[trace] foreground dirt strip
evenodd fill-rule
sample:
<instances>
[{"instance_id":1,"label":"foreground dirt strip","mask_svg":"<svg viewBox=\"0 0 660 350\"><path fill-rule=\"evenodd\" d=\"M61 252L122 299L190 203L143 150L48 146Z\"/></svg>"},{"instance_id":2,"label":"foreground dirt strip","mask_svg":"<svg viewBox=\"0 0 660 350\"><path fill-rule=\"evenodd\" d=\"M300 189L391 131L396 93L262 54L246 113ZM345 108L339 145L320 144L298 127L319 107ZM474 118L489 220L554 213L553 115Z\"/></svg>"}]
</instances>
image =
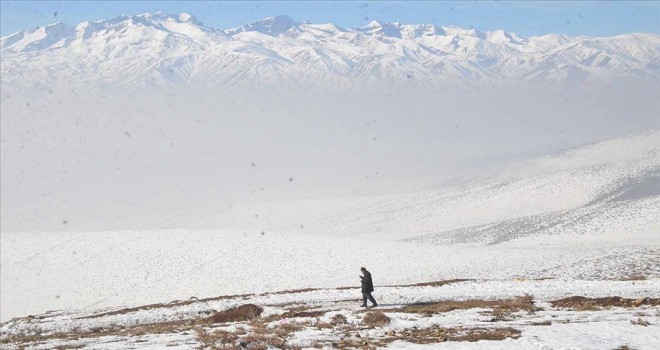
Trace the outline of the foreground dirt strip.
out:
<instances>
[{"instance_id":1,"label":"foreground dirt strip","mask_svg":"<svg viewBox=\"0 0 660 350\"><path fill-rule=\"evenodd\" d=\"M390 323L390 318L386 313L415 313L423 317L427 317L456 310L464 310L478 308L487 310L479 313L492 316L491 322L508 321L513 319L512 314L522 311L530 315L540 310L534 303L533 297L526 295L517 298L496 300L441 301L432 303L421 303L392 308L367 311L363 310L353 311L355 315L363 314L361 320L356 324L348 324L345 317L340 314L335 315L330 323L324 323L318 319L331 311L347 311L341 308L332 310L315 310L307 305L288 305L282 314L260 317L263 309L257 305L247 304L218 312L210 316L177 321L137 325L128 327L119 326L93 329L85 332L52 333L48 334L12 335L0 340L0 344L22 345L45 343L54 340L62 340L66 341L111 336L132 337L150 334L177 333L192 331L197 332L197 337L202 345L222 343L229 348L242 342L262 346L274 346L283 347L292 334L303 329L327 329L340 336L342 341L331 345L344 348L359 347L367 348L383 346L397 340L421 344L450 341L502 340L508 338L518 338L522 332L514 328L502 326L485 327L479 326L441 327L437 325L424 328L411 327L398 331L388 331L384 336L372 339L361 339L358 331L384 327ZM643 305L652 306L660 305L660 299L654 298L627 299L616 296L604 298L588 298L580 296L574 296L549 302L553 308L570 308L577 311L586 310L598 310L612 307L635 308ZM229 325L240 326L235 333L211 329ZM548 321L530 324L540 326L548 326ZM315 346L329 345L319 341ZM27 318L28 322L37 318ZM206 300L219 300L215 298ZM241 299L242 295L235 298Z\"/></svg>"},{"instance_id":2,"label":"foreground dirt strip","mask_svg":"<svg viewBox=\"0 0 660 350\"><path fill-rule=\"evenodd\" d=\"M349 287L323 288L307 288L270 292L258 294L246 294L228 295L213 297L199 299L194 297L188 300L175 300L169 303L158 303L128 308L80 317L77 319L89 319L122 314L138 311L189 305L194 303L214 301L240 298L245 299L252 297L274 295L301 293L308 292L325 290L329 289L344 290L358 289L361 287ZM404 287L427 286L440 286L469 281L476 281L473 279L452 279L450 280L444 280L404 285L385 285L377 287ZM42 316L27 316L27 318L33 317L38 318ZM15 318L14 320L23 318Z\"/></svg>"}]
</instances>

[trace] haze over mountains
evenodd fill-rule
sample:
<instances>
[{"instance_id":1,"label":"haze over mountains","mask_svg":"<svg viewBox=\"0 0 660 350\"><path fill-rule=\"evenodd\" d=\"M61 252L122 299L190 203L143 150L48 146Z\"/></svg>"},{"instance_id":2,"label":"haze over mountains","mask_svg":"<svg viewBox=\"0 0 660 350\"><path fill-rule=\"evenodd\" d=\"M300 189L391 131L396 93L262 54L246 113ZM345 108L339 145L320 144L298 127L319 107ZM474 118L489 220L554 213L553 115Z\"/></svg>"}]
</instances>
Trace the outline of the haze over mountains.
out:
<instances>
[{"instance_id":1,"label":"haze over mountains","mask_svg":"<svg viewBox=\"0 0 660 350\"><path fill-rule=\"evenodd\" d=\"M216 93L263 88L307 88L314 87L347 89L358 86L379 87L406 84L418 87L436 87L465 83L483 86L514 81L577 84L593 82L615 82L624 78L656 80L660 77L660 35L649 33L628 34L611 37L594 37L551 34L535 37L525 37L502 30L488 31L430 24L407 24L373 21L360 28L347 29L331 24L299 23L286 16L276 16L236 28L223 30L205 26L190 14L169 15L157 12L98 21L87 21L71 27L61 23L21 31L2 38L2 85L5 90L29 85L46 90L55 88L112 90L123 89L138 91L145 88L181 88L192 89L217 88Z\"/></svg>"},{"instance_id":2,"label":"haze over mountains","mask_svg":"<svg viewBox=\"0 0 660 350\"><path fill-rule=\"evenodd\" d=\"M81 23L71 27L61 23L24 30L0 39L2 165L2 225L3 231L128 229L202 224L180 220L178 215L222 211L258 201L314 195L329 197L417 192L420 183L438 189L484 177L519 161L595 142L657 129L660 106L660 34L636 33L600 38L554 34L528 38L502 30L486 32L449 26L372 22L361 28L341 28L333 24L301 23L282 15L227 30L205 26L189 14L168 15L158 12ZM517 173L523 179L553 172L535 167ZM442 230L462 229L465 225L448 220ZM414 233L429 234L439 227L431 225ZM616 148L598 155L604 157L618 153ZM237 226L252 225L252 212L249 219ZM201 223L225 224L206 218ZM471 226L491 221L470 221ZM595 184L587 181L581 191Z\"/></svg>"}]
</instances>

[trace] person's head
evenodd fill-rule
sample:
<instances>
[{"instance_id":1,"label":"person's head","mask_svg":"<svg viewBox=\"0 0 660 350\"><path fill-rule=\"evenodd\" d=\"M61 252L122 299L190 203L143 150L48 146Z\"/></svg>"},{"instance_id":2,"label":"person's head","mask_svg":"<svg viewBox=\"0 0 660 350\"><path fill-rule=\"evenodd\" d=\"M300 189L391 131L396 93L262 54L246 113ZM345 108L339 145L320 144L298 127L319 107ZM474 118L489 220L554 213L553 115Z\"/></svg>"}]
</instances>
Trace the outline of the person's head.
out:
<instances>
[{"instance_id":1,"label":"person's head","mask_svg":"<svg viewBox=\"0 0 660 350\"><path fill-rule=\"evenodd\" d=\"M361 267L361 269L360 269L363 274L368 272L365 267Z\"/></svg>"}]
</instances>

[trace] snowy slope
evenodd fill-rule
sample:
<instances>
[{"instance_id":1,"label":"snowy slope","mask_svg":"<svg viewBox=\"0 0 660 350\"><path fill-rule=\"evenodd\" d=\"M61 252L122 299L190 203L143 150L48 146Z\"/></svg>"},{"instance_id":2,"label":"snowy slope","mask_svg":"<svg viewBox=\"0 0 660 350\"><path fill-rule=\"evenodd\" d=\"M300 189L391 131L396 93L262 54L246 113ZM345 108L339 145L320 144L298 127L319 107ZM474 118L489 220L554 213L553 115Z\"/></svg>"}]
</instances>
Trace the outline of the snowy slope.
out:
<instances>
[{"instance_id":1,"label":"snowy slope","mask_svg":"<svg viewBox=\"0 0 660 350\"><path fill-rule=\"evenodd\" d=\"M216 229L196 229L94 232L2 232L0 246L2 319L54 309L82 309L169 301L174 299L311 287L334 287L354 284L356 268L368 265L382 284L396 284L452 278L500 279L550 277L573 279L599 279L641 275L654 278L660 277L659 240L658 149L658 131L601 142L535 160L521 167L534 176L518 178L509 174L490 182L451 189L355 198L305 200L256 204L214 215L178 222L181 226L207 225Z\"/></svg>"},{"instance_id":2,"label":"snowy slope","mask_svg":"<svg viewBox=\"0 0 660 350\"><path fill-rule=\"evenodd\" d=\"M660 194L660 131L653 131L576 148L561 153L540 158L526 163L484 182L456 188L370 197L302 199L295 201L260 203L238 207L226 212L182 222L183 226L196 224L214 227L239 227L252 229L393 240L464 229L474 227L475 233L456 231L448 236L465 233L466 238L451 238L450 242L473 241L468 238L488 227L498 231L502 225L522 228L522 222L541 227L552 222L566 221L571 224L555 226L551 235L572 233L580 225L590 226L589 232L603 232L626 227L625 237L658 232L657 198ZM485 237L483 242L492 242Z\"/></svg>"},{"instance_id":3,"label":"snowy slope","mask_svg":"<svg viewBox=\"0 0 660 350\"><path fill-rule=\"evenodd\" d=\"M660 34L630 34L611 37L574 37L553 34L528 38L501 30L489 32L428 24L417 25L374 21L361 28L345 29L332 24L299 23L286 16L277 16L233 29L221 30L206 26L189 14L168 15L158 12L83 23L72 27L59 23L18 32L1 38L2 88L37 87L97 88L105 91L110 88L133 89L180 87L242 89L289 86L346 88L359 85L400 83L404 82L424 86L461 82L485 84L514 80L570 83L599 82L628 77L655 79L660 75Z\"/></svg>"},{"instance_id":4,"label":"snowy slope","mask_svg":"<svg viewBox=\"0 0 660 350\"><path fill-rule=\"evenodd\" d=\"M510 241L517 246L533 245L542 243L585 244L592 242L602 243L607 242L660 242L660 196L631 200L601 203L576 209L528 216L520 218L411 238L405 241L446 245L459 244L498 244Z\"/></svg>"},{"instance_id":5,"label":"snowy slope","mask_svg":"<svg viewBox=\"0 0 660 350\"><path fill-rule=\"evenodd\" d=\"M507 279L520 277L533 278L601 279L637 275L660 277L660 264L652 263L660 251L658 243L631 241L616 245L566 246L528 246L524 248L460 247L441 247L425 244L373 241L356 238L320 236L233 230L180 230L125 231L69 233L56 232L24 233L2 233L0 294L2 302L1 317L3 321L15 316L39 313L55 309L86 309L124 305L133 305L226 294L256 293L297 288L350 286L355 284L360 266L366 266L378 277L377 284L398 284L456 278Z\"/></svg>"}]
</instances>

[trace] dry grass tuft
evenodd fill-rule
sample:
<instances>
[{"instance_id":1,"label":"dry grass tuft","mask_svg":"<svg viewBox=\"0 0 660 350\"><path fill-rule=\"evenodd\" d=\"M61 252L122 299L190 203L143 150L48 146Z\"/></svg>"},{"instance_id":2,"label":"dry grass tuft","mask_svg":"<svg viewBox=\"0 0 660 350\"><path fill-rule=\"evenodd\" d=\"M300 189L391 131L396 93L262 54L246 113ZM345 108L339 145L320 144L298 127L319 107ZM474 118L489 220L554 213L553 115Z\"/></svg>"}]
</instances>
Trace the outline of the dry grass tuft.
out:
<instances>
[{"instance_id":1,"label":"dry grass tuft","mask_svg":"<svg viewBox=\"0 0 660 350\"><path fill-rule=\"evenodd\" d=\"M390 318L382 312L377 310L375 311L370 311L366 313L363 318L363 323L368 326L373 327L382 327L390 323Z\"/></svg>"},{"instance_id":2,"label":"dry grass tuft","mask_svg":"<svg viewBox=\"0 0 660 350\"><path fill-rule=\"evenodd\" d=\"M525 311L530 314L532 314L539 309L534 305L534 301L533 296L527 294L520 297L506 300L498 305L494 306L490 314L494 317L493 321L509 321L515 318L514 313L521 311Z\"/></svg>"},{"instance_id":3,"label":"dry grass tuft","mask_svg":"<svg viewBox=\"0 0 660 350\"><path fill-rule=\"evenodd\" d=\"M77 349L84 348L85 346L85 344L68 344L64 345L61 345L54 347L54 349L59 350L64 350Z\"/></svg>"},{"instance_id":4,"label":"dry grass tuft","mask_svg":"<svg viewBox=\"0 0 660 350\"><path fill-rule=\"evenodd\" d=\"M288 310L284 313L279 315L272 315L264 318L264 322L270 322L282 320L292 318L314 318L319 317L324 315L328 311L318 310L311 310L311 308L307 306L298 306Z\"/></svg>"},{"instance_id":5,"label":"dry grass tuft","mask_svg":"<svg viewBox=\"0 0 660 350\"><path fill-rule=\"evenodd\" d=\"M246 304L238 307L218 312L211 316L207 320L212 323L231 322L248 321L252 320L260 316L264 309L254 304Z\"/></svg>"},{"instance_id":6,"label":"dry grass tuft","mask_svg":"<svg viewBox=\"0 0 660 350\"><path fill-rule=\"evenodd\" d=\"M631 275L622 277L617 280L624 281L633 281L646 280L647 278L647 276L639 274L637 275Z\"/></svg>"},{"instance_id":7,"label":"dry grass tuft","mask_svg":"<svg viewBox=\"0 0 660 350\"><path fill-rule=\"evenodd\" d=\"M503 340L509 338L515 339L520 337L521 331L509 327L503 328L483 328L479 327L471 328L463 328L459 327L451 328L443 328L436 325L432 327L419 329L415 327L409 329L405 329L397 334L392 334L392 337L388 339L388 343L395 340L403 340L409 342L420 344L428 344L449 341L463 341L474 342L482 340Z\"/></svg>"},{"instance_id":8,"label":"dry grass tuft","mask_svg":"<svg viewBox=\"0 0 660 350\"><path fill-rule=\"evenodd\" d=\"M274 333L279 336L285 338L291 334L301 330L307 327L311 326L311 322L288 322L280 324L274 328Z\"/></svg>"},{"instance_id":9,"label":"dry grass tuft","mask_svg":"<svg viewBox=\"0 0 660 350\"><path fill-rule=\"evenodd\" d=\"M306 306L302 306L290 309L283 314L277 317L281 319L288 318L294 318L298 317L302 318L307 317L311 317L311 318L323 316L327 312L322 310L311 310L311 308Z\"/></svg>"},{"instance_id":10,"label":"dry grass tuft","mask_svg":"<svg viewBox=\"0 0 660 350\"><path fill-rule=\"evenodd\" d=\"M442 286L450 284L463 282L472 281L476 281L473 279L453 279L449 280L445 280L429 282L426 282L414 284L411 286Z\"/></svg>"},{"instance_id":11,"label":"dry grass tuft","mask_svg":"<svg viewBox=\"0 0 660 350\"><path fill-rule=\"evenodd\" d=\"M347 318L342 314L335 314L331 319L330 323L335 326L347 324Z\"/></svg>"},{"instance_id":12,"label":"dry grass tuft","mask_svg":"<svg viewBox=\"0 0 660 350\"><path fill-rule=\"evenodd\" d=\"M484 340L503 340L509 338L516 339L520 337L521 331L509 327L504 328L477 328L467 329L448 335L448 341L463 341L474 342Z\"/></svg>"},{"instance_id":13,"label":"dry grass tuft","mask_svg":"<svg viewBox=\"0 0 660 350\"><path fill-rule=\"evenodd\" d=\"M286 345L286 339L278 337L277 335L271 334L261 334L256 333L252 334L249 334L238 339L238 344L240 345L239 349L261 350L265 350L273 347L281 349L287 349L292 348Z\"/></svg>"},{"instance_id":14,"label":"dry grass tuft","mask_svg":"<svg viewBox=\"0 0 660 350\"><path fill-rule=\"evenodd\" d=\"M431 316L434 314L447 312L455 310L463 310L475 308L490 308L494 309L491 313L496 317L500 317L504 318L509 316L513 313L519 311L526 311L530 314L539 309L534 304L533 296L529 295L525 295L517 298L501 300L483 300L477 299L461 301L446 301L434 303L424 303L409 305L397 310L391 310L393 311L413 313L418 313L427 316Z\"/></svg>"},{"instance_id":15,"label":"dry grass tuft","mask_svg":"<svg viewBox=\"0 0 660 350\"><path fill-rule=\"evenodd\" d=\"M218 349L237 350L242 348L236 344L238 338L235 334L221 330L215 330L211 332L201 327L196 329L197 340L200 342L203 349Z\"/></svg>"}]
</instances>

